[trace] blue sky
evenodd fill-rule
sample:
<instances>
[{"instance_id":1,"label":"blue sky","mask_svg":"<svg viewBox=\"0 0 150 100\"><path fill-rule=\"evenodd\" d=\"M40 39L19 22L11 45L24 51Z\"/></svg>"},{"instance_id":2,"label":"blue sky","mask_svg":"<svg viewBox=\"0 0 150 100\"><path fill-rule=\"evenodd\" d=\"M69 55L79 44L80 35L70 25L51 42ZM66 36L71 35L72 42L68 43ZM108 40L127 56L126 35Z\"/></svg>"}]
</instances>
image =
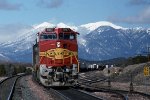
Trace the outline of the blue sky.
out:
<instances>
[{"instance_id":1,"label":"blue sky","mask_svg":"<svg viewBox=\"0 0 150 100\"><path fill-rule=\"evenodd\" d=\"M30 27L30 26L35 24L39 24L46 21L46 22L57 23L61 22L70 24L75 25L87 24L88 23L100 21L109 21L117 25L119 25L125 27L139 27L137 26L146 27L150 27L150 0L0 0L0 37L5 34L5 38L4 39L0 41L5 41L12 35L16 35L12 33L18 32L18 29L22 29Z\"/></svg>"}]
</instances>

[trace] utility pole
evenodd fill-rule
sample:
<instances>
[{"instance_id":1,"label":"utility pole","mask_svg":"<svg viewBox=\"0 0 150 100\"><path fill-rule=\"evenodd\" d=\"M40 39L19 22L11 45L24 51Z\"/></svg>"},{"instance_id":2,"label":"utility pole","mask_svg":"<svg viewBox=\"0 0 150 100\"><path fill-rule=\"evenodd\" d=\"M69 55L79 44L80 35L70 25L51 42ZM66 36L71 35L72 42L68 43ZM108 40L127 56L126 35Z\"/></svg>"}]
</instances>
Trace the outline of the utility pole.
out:
<instances>
[{"instance_id":1,"label":"utility pole","mask_svg":"<svg viewBox=\"0 0 150 100\"><path fill-rule=\"evenodd\" d=\"M108 84L109 90L111 88L111 84L110 75L110 69L108 64L108 71L107 69L108 79Z\"/></svg>"},{"instance_id":2,"label":"utility pole","mask_svg":"<svg viewBox=\"0 0 150 100\"><path fill-rule=\"evenodd\" d=\"M130 81L130 92L133 92L133 80L132 73L129 74L131 75L130 78L131 76Z\"/></svg>"}]
</instances>

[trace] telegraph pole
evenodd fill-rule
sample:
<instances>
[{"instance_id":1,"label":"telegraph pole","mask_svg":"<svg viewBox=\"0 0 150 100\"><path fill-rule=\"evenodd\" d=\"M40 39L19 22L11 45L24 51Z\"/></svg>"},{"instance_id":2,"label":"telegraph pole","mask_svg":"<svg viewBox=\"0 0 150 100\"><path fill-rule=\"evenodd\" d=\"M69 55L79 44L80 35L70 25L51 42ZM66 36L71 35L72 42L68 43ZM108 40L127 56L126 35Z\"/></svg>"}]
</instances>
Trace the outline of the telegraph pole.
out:
<instances>
[{"instance_id":1,"label":"telegraph pole","mask_svg":"<svg viewBox=\"0 0 150 100\"><path fill-rule=\"evenodd\" d=\"M130 78L131 76L130 83L130 92L133 92L133 77L131 72L130 74Z\"/></svg>"}]
</instances>

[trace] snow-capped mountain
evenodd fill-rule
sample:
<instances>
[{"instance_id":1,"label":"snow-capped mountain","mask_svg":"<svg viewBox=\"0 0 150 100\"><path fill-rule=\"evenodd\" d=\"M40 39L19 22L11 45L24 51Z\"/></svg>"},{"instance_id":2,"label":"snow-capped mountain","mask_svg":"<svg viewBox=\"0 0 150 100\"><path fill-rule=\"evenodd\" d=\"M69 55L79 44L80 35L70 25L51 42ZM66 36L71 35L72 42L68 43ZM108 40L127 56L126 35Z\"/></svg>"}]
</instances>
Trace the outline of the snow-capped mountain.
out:
<instances>
[{"instance_id":1,"label":"snow-capped mountain","mask_svg":"<svg viewBox=\"0 0 150 100\"><path fill-rule=\"evenodd\" d=\"M90 23L86 24L80 26L83 27L87 28L87 30L92 31L101 26L110 26L114 28L115 29L126 29L120 26L118 26L109 22L105 21L101 21L99 22L94 23Z\"/></svg>"},{"instance_id":2,"label":"snow-capped mountain","mask_svg":"<svg viewBox=\"0 0 150 100\"><path fill-rule=\"evenodd\" d=\"M57 24L53 24L46 22L32 26L32 28L27 31L26 31L16 38L15 40L3 43L0 44L0 54L1 54L6 57L15 61L22 61L31 62L32 56L32 46L35 40L37 32L42 30L47 27L59 27L64 28L68 27L80 33L78 40L79 48L79 57L82 58L89 60L101 60L119 57L126 57L131 56L146 50L147 45L150 43L150 35L147 29L141 28L124 28L120 26L115 25L109 22L104 21L100 21L102 22L91 23L78 26L69 25L62 23Z\"/></svg>"},{"instance_id":3,"label":"snow-capped mountain","mask_svg":"<svg viewBox=\"0 0 150 100\"><path fill-rule=\"evenodd\" d=\"M0 62L6 62L10 61L10 59L2 54L0 54Z\"/></svg>"},{"instance_id":4,"label":"snow-capped mountain","mask_svg":"<svg viewBox=\"0 0 150 100\"><path fill-rule=\"evenodd\" d=\"M127 29L120 26L117 26L118 25L112 24L113 23L107 22L107 21L99 21L99 22L95 22L95 23L88 23L88 24L80 25L79 30L82 31L82 33L86 34L85 33L87 34L94 30L97 29L98 27L100 27L100 26L106 26L106 27L109 26L115 29ZM82 31L83 30L83 31Z\"/></svg>"},{"instance_id":5,"label":"snow-capped mountain","mask_svg":"<svg viewBox=\"0 0 150 100\"><path fill-rule=\"evenodd\" d=\"M87 35L84 36L82 41L79 45L81 48L79 52L79 54L82 58L90 60L101 60L113 58L120 57L127 57L139 54L145 51L146 51L147 47L150 42L150 36L146 29L116 29L110 26L101 26L99 27L93 31L92 31ZM92 56L93 55L95 56Z\"/></svg>"}]
</instances>

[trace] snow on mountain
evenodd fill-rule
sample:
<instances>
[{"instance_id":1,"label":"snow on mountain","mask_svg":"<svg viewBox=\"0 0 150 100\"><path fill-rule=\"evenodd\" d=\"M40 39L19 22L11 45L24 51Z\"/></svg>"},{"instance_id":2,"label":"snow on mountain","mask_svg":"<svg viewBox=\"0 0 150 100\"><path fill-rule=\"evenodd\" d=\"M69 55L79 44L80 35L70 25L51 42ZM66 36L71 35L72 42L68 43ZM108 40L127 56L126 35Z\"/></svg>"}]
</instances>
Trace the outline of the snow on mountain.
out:
<instances>
[{"instance_id":1,"label":"snow on mountain","mask_svg":"<svg viewBox=\"0 0 150 100\"><path fill-rule=\"evenodd\" d=\"M43 23L37 25L33 25L33 28L36 29L48 27L55 27L55 25L47 22L43 22Z\"/></svg>"},{"instance_id":2,"label":"snow on mountain","mask_svg":"<svg viewBox=\"0 0 150 100\"><path fill-rule=\"evenodd\" d=\"M63 28L71 28L73 30L77 31L79 29L75 26L73 26L62 23L60 23L56 25L56 27Z\"/></svg>"},{"instance_id":3,"label":"snow on mountain","mask_svg":"<svg viewBox=\"0 0 150 100\"><path fill-rule=\"evenodd\" d=\"M101 22L90 23L79 26L85 28L90 32L96 29L101 26L110 26L114 28L115 29L127 29L120 26L118 26L109 22L105 21L99 21Z\"/></svg>"},{"instance_id":4,"label":"snow on mountain","mask_svg":"<svg viewBox=\"0 0 150 100\"><path fill-rule=\"evenodd\" d=\"M0 44L0 54L4 55L9 58L14 60L15 61L20 61L31 62L32 54L32 46L35 41L36 35L37 32L43 30L44 28L51 27L70 28L80 33L78 40L79 48L79 57L82 58L90 60L101 60L113 58L118 57L125 57L133 55L137 53L145 50L148 43L150 43L150 34L148 34L147 30L142 28L133 28L129 29L118 26L111 23L109 22L103 21L101 22L91 23L78 26L69 25L62 23L54 24L46 22L37 25L33 25L32 29L27 30L18 36L14 39L16 40L3 43Z\"/></svg>"},{"instance_id":5,"label":"snow on mountain","mask_svg":"<svg viewBox=\"0 0 150 100\"><path fill-rule=\"evenodd\" d=\"M2 54L0 54L0 62L6 62L10 61L10 59Z\"/></svg>"},{"instance_id":6,"label":"snow on mountain","mask_svg":"<svg viewBox=\"0 0 150 100\"><path fill-rule=\"evenodd\" d=\"M5 56L1 54L0 53L0 57L5 58Z\"/></svg>"},{"instance_id":7,"label":"snow on mountain","mask_svg":"<svg viewBox=\"0 0 150 100\"><path fill-rule=\"evenodd\" d=\"M150 42L150 36L148 33L147 35L146 29L126 29L127 30L121 29L116 29L110 26L101 26L99 27L93 31L92 31L83 37L84 41L80 41L79 44L79 48L82 48L79 50L79 54L83 59L92 60L101 60L119 57L127 57L135 55L141 53L147 49L147 44L149 44Z\"/></svg>"}]
</instances>

